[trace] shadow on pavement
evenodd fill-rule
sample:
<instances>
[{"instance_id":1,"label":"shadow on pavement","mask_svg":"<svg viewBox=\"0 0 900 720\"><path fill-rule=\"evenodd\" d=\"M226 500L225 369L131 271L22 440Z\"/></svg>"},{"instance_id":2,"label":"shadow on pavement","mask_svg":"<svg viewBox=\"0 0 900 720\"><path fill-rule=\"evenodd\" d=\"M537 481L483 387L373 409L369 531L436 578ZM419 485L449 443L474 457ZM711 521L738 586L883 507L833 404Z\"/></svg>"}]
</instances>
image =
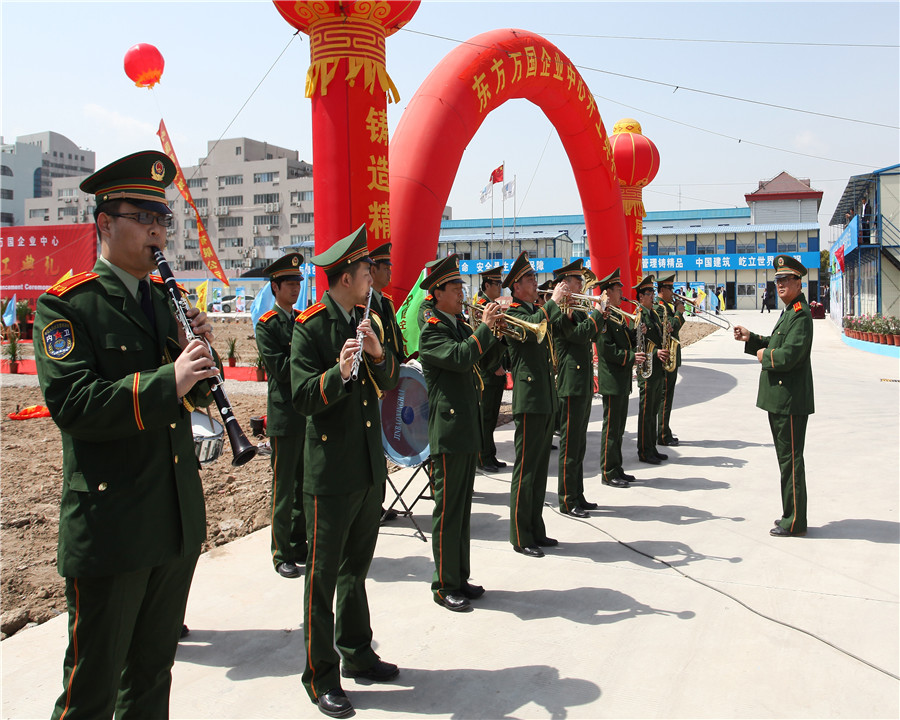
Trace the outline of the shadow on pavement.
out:
<instances>
[{"instance_id":1,"label":"shadow on pavement","mask_svg":"<svg viewBox=\"0 0 900 720\"><path fill-rule=\"evenodd\" d=\"M727 489L731 487L730 483L710 480L706 478L695 477L689 478L670 478L658 477L645 481L643 485L657 489L683 491L706 490L714 490Z\"/></svg>"},{"instance_id":2,"label":"shadow on pavement","mask_svg":"<svg viewBox=\"0 0 900 720\"><path fill-rule=\"evenodd\" d=\"M900 523L888 521L869 519L846 519L832 522L818 528L810 528L811 534L817 537L836 539L859 539L879 543L900 544Z\"/></svg>"},{"instance_id":3,"label":"shadow on pavement","mask_svg":"<svg viewBox=\"0 0 900 720\"><path fill-rule=\"evenodd\" d=\"M303 659L305 655L303 630L299 627L294 630L251 629L241 630L206 630L192 626L190 635L179 643L176 657L177 661L206 666L228 668L227 675L229 680L236 681L269 677L285 677L296 675L299 688L299 678L303 671ZM298 622L300 613L298 608Z\"/></svg>"},{"instance_id":4,"label":"shadow on pavement","mask_svg":"<svg viewBox=\"0 0 900 720\"><path fill-rule=\"evenodd\" d=\"M726 519L735 522L743 522L746 518L717 516L705 510L685 506L671 505L664 505L656 507L646 506L626 506L602 507L591 513L591 517L604 518L622 518L636 521L655 522L663 522L678 525L687 525L711 520ZM653 481L651 480L647 483L652 487Z\"/></svg>"}]
</instances>

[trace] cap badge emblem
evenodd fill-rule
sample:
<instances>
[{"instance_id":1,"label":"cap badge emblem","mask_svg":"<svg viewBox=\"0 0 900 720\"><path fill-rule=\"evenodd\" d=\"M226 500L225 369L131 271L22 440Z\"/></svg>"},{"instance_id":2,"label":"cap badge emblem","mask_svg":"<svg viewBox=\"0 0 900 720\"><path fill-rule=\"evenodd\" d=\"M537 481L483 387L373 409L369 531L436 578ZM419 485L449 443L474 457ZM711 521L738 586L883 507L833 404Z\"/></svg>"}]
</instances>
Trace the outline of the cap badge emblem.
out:
<instances>
[{"instance_id":1,"label":"cap badge emblem","mask_svg":"<svg viewBox=\"0 0 900 720\"><path fill-rule=\"evenodd\" d=\"M151 167L150 173L153 180L157 182L161 182L165 175L165 169L163 164L161 161L157 160Z\"/></svg>"}]
</instances>

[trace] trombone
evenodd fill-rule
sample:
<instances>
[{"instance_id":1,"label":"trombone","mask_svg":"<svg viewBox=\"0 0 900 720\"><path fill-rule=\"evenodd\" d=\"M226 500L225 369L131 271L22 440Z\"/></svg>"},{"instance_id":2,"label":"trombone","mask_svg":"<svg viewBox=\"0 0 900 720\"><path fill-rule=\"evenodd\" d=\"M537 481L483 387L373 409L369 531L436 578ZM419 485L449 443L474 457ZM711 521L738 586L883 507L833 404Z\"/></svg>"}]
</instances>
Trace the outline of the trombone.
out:
<instances>
[{"instance_id":1,"label":"trombone","mask_svg":"<svg viewBox=\"0 0 900 720\"><path fill-rule=\"evenodd\" d=\"M727 319L709 313L692 300L692 299L678 293L673 293L674 297L682 301L684 303L692 306L694 315L699 318L726 330L732 327L731 323Z\"/></svg>"},{"instance_id":2,"label":"trombone","mask_svg":"<svg viewBox=\"0 0 900 720\"><path fill-rule=\"evenodd\" d=\"M505 310L494 329L494 334L498 337L503 336L512 338L520 342L524 342L529 332L534 334L538 343L542 343L547 331L547 323L546 319L538 323L532 323L509 316ZM477 312L479 318L483 310L482 306L474 305L467 301L463 301L463 306L469 315L473 328L480 324L481 320L474 322Z\"/></svg>"}]
</instances>

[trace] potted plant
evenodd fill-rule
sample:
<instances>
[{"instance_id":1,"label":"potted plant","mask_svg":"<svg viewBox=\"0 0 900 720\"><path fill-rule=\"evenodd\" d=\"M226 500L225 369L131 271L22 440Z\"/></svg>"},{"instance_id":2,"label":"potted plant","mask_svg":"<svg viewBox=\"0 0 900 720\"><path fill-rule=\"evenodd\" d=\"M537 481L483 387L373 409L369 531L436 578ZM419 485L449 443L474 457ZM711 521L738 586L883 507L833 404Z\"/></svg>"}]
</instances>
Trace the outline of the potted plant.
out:
<instances>
[{"instance_id":1,"label":"potted plant","mask_svg":"<svg viewBox=\"0 0 900 720\"><path fill-rule=\"evenodd\" d=\"M31 310L28 300L24 300L24 299L16 302L16 316L19 327L19 331L22 339L30 339L31 335L30 329L29 318Z\"/></svg>"},{"instance_id":2,"label":"potted plant","mask_svg":"<svg viewBox=\"0 0 900 720\"><path fill-rule=\"evenodd\" d=\"M893 339L893 344L896 346L900 346L900 318L893 316L890 319L891 327L891 331Z\"/></svg>"},{"instance_id":3,"label":"potted plant","mask_svg":"<svg viewBox=\"0 0 900 720\"><path fill-rule=\"evenodd\" d=\"M9 362L10 373L16 374L18 371L18 365L21 358L21 346L19 342L18 333L11 329L7 334L7 341L3 348L3 353Z\"/></svg>"},{"instance_id":4,"label":"potted plant","mask_svg":"<svg viewBox=\"0 0 900 720\"><path fill-rule=\"evenodd\" d=\"M266 374L264 362L261 354L257 354L256 361L255 359L256 377L257 381L266 381Z\"/></svg>"},{"instance_id":5,"label":"potted plant","mask_svg":"<svg viewBox=\"0 0 900 720\"><path fill-rule=\"evenodd\" d=\"M237 338L227 338L227 358L229 367L235 367L238 359L237 346Z\"/></svg>"}]
</instances>

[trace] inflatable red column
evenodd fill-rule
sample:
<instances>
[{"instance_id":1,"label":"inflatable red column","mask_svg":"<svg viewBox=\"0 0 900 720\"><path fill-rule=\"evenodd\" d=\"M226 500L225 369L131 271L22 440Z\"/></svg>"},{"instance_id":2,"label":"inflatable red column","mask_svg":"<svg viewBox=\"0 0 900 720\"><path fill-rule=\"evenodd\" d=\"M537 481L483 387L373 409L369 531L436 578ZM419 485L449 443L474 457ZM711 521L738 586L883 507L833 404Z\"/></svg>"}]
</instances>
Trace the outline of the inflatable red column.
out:
<instances>
[{"instance_id":1,"label":"inflatable red column","mask_svg":"<svg viewBox=\"0 0 900 720\"><path fill-rule=\"evenodd\" d=\"M311 63L306 78L305 95L312 100L312 132L313 136L315 252L320 253L364 223L367 227L369 247L375 247L390 240L387 102L399 101L399 95L385 68L385 39L405 25L418 10L419 0L402 2L350 1L339 2L275 0L276 9L292 26L309 35ZM320 270L317 276L318 297L328 286Z\"/></svg>"},{"instance_id":2,"label":"inflatable red column","mask_svg":"<svg viewBox=\"0 0 900 720\"><path fill-rule=\"evenodd\" d=\"M629 258L631 265L628 275L634 279L634 284L643 276L642 265L642 222L646 214L642 200L642 189L654 179L659 169L660 159L659 153L654 143L642 134L641 126L635 119L625 118L615 124L610 142L613 148L616 169L619 181L629 239Z\"/></svg>"}]
</instances>

